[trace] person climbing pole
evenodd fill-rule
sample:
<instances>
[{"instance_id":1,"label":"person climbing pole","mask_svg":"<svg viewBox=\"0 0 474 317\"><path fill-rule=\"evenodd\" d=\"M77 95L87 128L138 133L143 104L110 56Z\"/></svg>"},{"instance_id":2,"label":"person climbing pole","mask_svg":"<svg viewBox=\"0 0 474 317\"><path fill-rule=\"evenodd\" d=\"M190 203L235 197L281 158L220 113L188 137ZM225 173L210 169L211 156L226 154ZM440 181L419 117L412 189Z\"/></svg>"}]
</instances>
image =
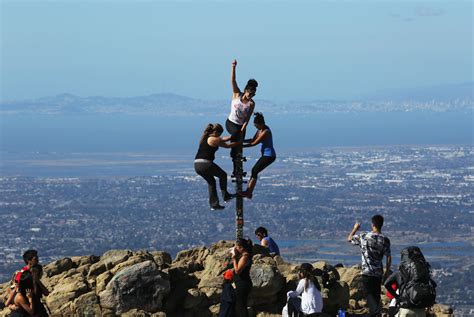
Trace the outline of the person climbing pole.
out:
<instances>
[{"instance_id":1,"label":"person climbing pole","mask_svg":"<svg viewBox=\"0 0 474 317\"><path fill-rule=\"evenodd\" d=\"M249 79L246 85L243 94L236 83L236 70L237 62L234 58L231 68L231 81L233 94L232 97L230 113L226 121L226 129L231 135L231 141L236 142L243 141L245 137L245 131L255 107L255 103L252 98L255 96L258 85L257 81L254 79ZM231 149L231 156L234 160L240 154L242 154L242 146L236 146ZM235 170L235 163L234 168Z\"/></svg>"},{"instance_id":2,"label":"person climbing pole","mask_svg":"<svg viewBox=\"0 0 474 317\"><path fill-rule=\"evenodd\" d=\"M265 123L264 117L262 113L256 112L254 118L254 124L257 129L256 133L252 139L248 139L244 141L246 144L243 145L243 147L251 147L257 145L261 143L261 156L253 167L251 171L251 177L249 181L247 190L240 193L239 194L244 197L251 199L253 196L253 192L256 185L257 181L258 174L271 164L276 160L276 154L275 150L273 146L273 139L271 130Z\"/></svg>"},{"instance_id":3,"label":"person climbing pole","mask_svg":"<svg viewBox=\"0 0 474 317\"><path fill-rule=\"evenodd\" d=\"M199 147L195 157L194 166L196 173L205 179L208 184L209 198L209 202L211 210L220 210L226 207L219 205L219 199L217 193L216 182L215 177L218 177L223 200L226 202L236 197L227 191L227 173L220 167L214 163L215 153L220 147L229 148L235 147L241 145L241 143L237 142L226 143L230 140L231 136L221 137L223 131L223 127L217 123L215 124L208 124L204 131L199 143Z\"/></svg>"}]
</instances>

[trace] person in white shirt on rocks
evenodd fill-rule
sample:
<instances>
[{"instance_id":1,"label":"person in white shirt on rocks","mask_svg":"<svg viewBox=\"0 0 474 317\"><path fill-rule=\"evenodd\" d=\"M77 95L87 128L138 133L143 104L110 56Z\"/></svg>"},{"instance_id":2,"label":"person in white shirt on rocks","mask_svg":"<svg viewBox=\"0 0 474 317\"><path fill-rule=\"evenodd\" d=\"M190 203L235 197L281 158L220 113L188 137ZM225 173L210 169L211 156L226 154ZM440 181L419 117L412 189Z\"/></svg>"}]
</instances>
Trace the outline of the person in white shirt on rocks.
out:
<instances>
[{"instance_id":1,"label":"person in white shirt on rocks","mask_svg":"<svg viewBox=\"0 0 474 317\"><path fill-rule=\"evenodd\" d=\"M316 316L323 311L323 302L320 290L320 286L316 278L313 273L314 269L312 265L308 263L302 263L298 272L300 280L295 291L291 291L287 293L287 305L283 308L282 315L291 317L296 316Z\"/></svg>"}]
</instances>

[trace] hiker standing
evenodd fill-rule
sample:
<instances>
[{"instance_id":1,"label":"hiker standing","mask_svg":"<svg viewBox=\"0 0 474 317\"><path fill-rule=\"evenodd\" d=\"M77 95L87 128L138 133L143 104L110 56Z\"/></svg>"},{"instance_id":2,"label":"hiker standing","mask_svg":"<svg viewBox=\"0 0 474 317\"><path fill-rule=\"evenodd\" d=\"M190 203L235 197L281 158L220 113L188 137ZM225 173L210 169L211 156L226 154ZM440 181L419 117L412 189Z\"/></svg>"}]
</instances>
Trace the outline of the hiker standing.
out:
<instances>
[{"instance_id":1,"label":"hiker standing","mask_svg":"<svg viewBox=\"0 0 474 317\"><path fill-rule=\"evenodd\" d=\"M381 232L384 220L383 216L379 215L372 216L372 231L358 234L355 233L360 229L360 223L356 222L352 230L346 239L353 244L359 246L361 250L362 266L362 279L363 289L369 308L369 316L379 316L381 311L380 305L381 289L382 282L387 277L391 264L391 257L390 240L385 236ZM384 255L386 256L386 267L384 273L382 260Z\"/></svg>"},{"instance_id":2,"label":"hiker standing","mask_svg":"<svg viewBox=\"0 0 474 317\"><path fill-rule=\"evenodd\" d=\"M247 304L248 297L253 285L250 276L250 271L252 264L252 249L253 245L251 239L247 240L240 237L236 242L231 254L234 273L233 280L235 284L235 317L248 317Z\"/></svg>"},{"instance_id":3,"label":"hiker standing","mask_svg":"<svg viewBox=\"0 0 474 317\"><path fill-rule=\"evenodd\" d=\"M398 317L426 317L425 308L431 306L435 303L436 295L436 284L431 278L431 268L429 264L425 259L419 248L414 246L405 248L401 252L401 261L399 267L399 271L393 273L384 282L385 287L390 294L396 301L396 306L399 307ZM398 290L398 292L394 291L393 284Z\"/></svg>"}]
</instances>

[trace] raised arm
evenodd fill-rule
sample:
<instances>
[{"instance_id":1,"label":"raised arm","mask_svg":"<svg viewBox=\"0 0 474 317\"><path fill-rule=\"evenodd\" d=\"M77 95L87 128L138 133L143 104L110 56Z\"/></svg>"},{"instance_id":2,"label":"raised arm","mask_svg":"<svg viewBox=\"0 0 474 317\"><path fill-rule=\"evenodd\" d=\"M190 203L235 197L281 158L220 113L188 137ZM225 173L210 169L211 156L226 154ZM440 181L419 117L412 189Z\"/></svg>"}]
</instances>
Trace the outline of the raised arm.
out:
<instances>
[{"instance_id":1,"label":"raised arm","mask_svg":"<svg viewBox=\"0 0 474 317\"><path fill-rule=\"evenodd\" d=\"M248 263L249 259L249 255L247 254L243 254L237 262L237 260L235 256L232 257L234 270L237 274L240 274L244 268L245 268Z\"/></svg>"},{"instance_id":2,"label":"raised arm","mask_svg":"<svg viewBox=\"0 0 474 317\"><path fill-rule=\"evenodd\" d=\"M231 72L231 82L233 93L233 99L238 98L241 93L236 81L236 70L237 62L235 59L232 61Z\"/></svg>"},{"instance_id":3,"label":"raised arm","mask_svg":"<svg viewBox=\"0 0 474 317\"><path fill-rule=\"evenodd\" d=\"M353 237L357 231L358 231L360 227L360 223L356 222L354 225L353 229L352 230L348 236L347 239L348 242L351 242Z\"/></svg>"}]
</instances>

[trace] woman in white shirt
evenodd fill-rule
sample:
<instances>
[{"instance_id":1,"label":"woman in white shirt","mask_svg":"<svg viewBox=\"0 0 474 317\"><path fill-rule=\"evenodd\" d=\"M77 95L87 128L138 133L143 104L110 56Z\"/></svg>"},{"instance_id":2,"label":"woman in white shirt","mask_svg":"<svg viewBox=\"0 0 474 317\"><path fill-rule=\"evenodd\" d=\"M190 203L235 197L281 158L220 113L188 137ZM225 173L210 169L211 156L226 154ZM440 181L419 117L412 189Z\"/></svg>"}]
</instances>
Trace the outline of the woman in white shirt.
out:
<instances>
[{"instance_id":1,"label":"woman in white shirt","mask_svg":"<svg viewBox=\"0 0 474 317\"><path fill-rule=\"evenodd\" d=\"M233 93L230 113L226 121L226 129L232 135L231 142L239 142L244 140L245 136L245 131L255 107L255 103L252 98L255 96L258 85L257 81L254 79L249 79L243 93L239 88L236 81L236 76L235 72L237 61L233 59L231 71L231 81ZM231 157L233 158L242 153L242 145L231 149Z\"/></svg>"},{"instance_id":2,"label":"woman in white shirt","mask_svg":"<svg viewBox=\"0 0 474 317\"><path fill-rule=\"evenodd\" d=\"M313 274L314 267L308 263L303 263L299 269L299 275L300 279L296 291L291 291L286 294L288 299L287 304L284 308L282 314L284 316L301 316L302 313L305 316L310 316L314 314L321 313L323 306L323 302L320 291L320 286L316 278Z\"/></svg>"}]
</instances>

